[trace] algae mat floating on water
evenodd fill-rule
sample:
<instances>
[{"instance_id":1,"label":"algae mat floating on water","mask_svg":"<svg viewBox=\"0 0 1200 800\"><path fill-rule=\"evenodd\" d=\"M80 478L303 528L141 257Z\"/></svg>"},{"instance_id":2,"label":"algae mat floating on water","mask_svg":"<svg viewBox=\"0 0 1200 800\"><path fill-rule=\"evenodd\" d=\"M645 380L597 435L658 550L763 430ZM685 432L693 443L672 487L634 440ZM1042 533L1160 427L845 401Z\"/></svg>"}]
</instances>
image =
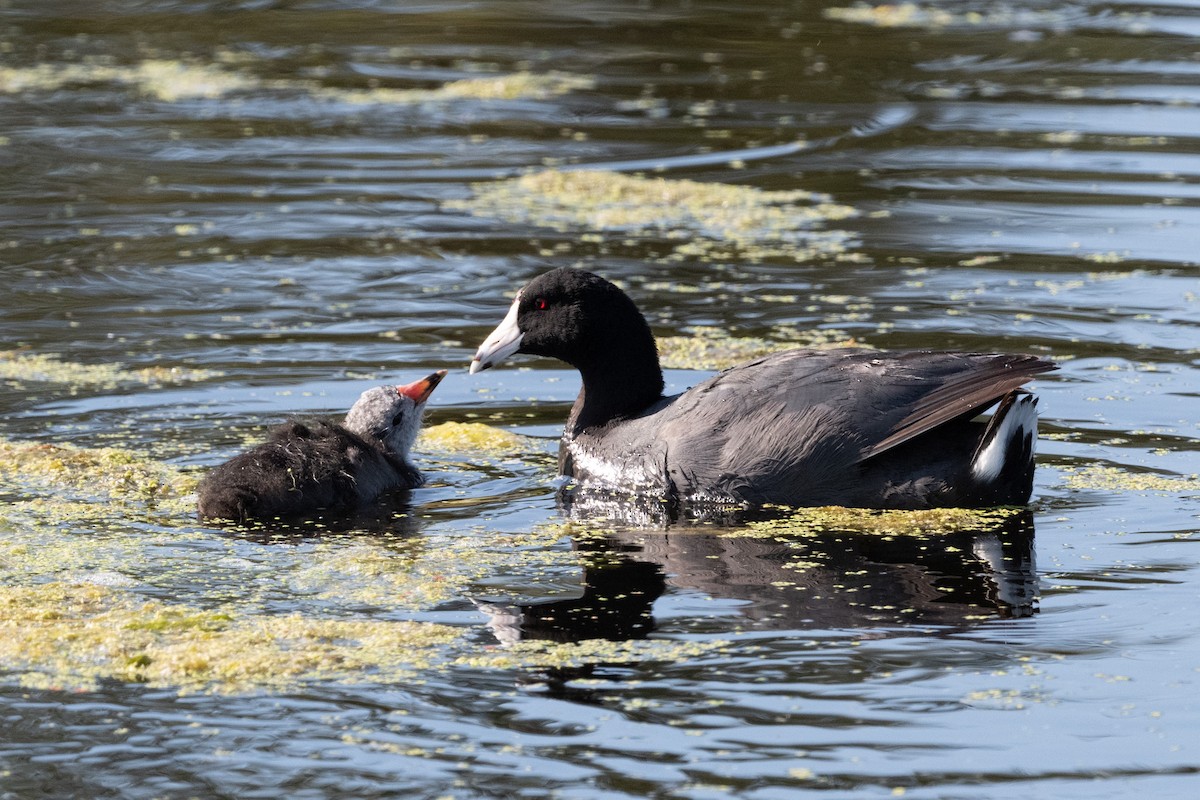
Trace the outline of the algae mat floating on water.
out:
<instances>
[{"instance_id":1,"label":"algae mat floating on water","mask_svg":"<svg viewBox=\"0 0 1200 800\"><path fill-rule=\"evenodd\" d=\"M445 422L423 428L418 441L418 447L426 451L435 450L440 452L482 454L496 456L542 453L543 449L536 439L483 423L473 422Z\"/></svg>"},{"instance_id":2,"label":"algae mat floating on water","mask_svg":"<svg viewBox=\"0 0 1200 800\"><path fill-rule=\"evenodd\" d=\"M411 679L415 671L430 666L442 647L458 639L461 630L429 623L311 618L297 614L242 616L232 609L209 610L149 600L101 586L51 583L32 587L0 587L0 665L25 685L46 688L92 688L103 680L113 679L189 691L238 692L268 689L285 690L307 682L399 682Z\"/></svg>"},{"instance_id":3,"label":"algae mat floating on water","mask_svg":"<svg viewBox=\"0 0 1200 800\"><path fill-rule=\"evenodd\" d=\"M53 355L24 353L20 351L0 351L0 380L8 380L18 384L43 383L63 384L73 389L90 388L113 388L123 384L162 385L201 381L220 376L221 372L178 367L154 367L135 369L125 369L109 364L93 365L64 361Z\"/></svg>"},{"instance_id":4,"label":"algae mat floating on water","mask_svg":"<svg viewBox=\"0 0 1200 800\"><path fill-rule=\"evenodd\" d=\"M264 79L245 71L233 71L217 65L191 61L149 59L130 65L115 65L99 63L65 64L45 64L21 68L0 68L0 93L13 94L55 90L71 86L114 84L130 86L143 95L165 102L198 99L217 99L231 94L268 90L306 93L314 98L359 104L380 104L403 105L461 100L482 100L543 99L593 87L594 81L590 77L558 72L540 74L525 72L461 79L430 88L405 89L378 87L359 89L323 86L312 80ZM231 60L244 60L231 53Z\"/></svg>"},{"instance_id":5,"label":"algae mat floating on water","mask_svg":"<svg viewBox=\"0 0 1200 800\"><path fill-rule=\"evenodd\" d=\"M1200 475L1194 474L1185 476L1169 475L1146 471L1138 472L1100 464L1093 464L1088 466L1071 468L1064 471L1064 484L1071 489L1113 492L1162 493L1176 493L1188 495L1200 495Z\"/></svg>"},{"instance_id":6,"label":"algae mat floating on water","mask_svg":"<svg viewBox=\"0 0 1200 800\"><path fill-rule=\"evenodd\" d=\"M177 513L188 513L193 509L190 495L195 489L197 478L161 462L118 448L81 448L72 446L22 442L0 439L0 486L22 495L48 495L67 501L66 493L101 501L140 505Z\"/></svg>"},{"instance_id":7,"label":"algae mat floating on water","mask_svg":"<svg viewBox=\"0 0 1200 800\"><path fill-rule=\"evenodd\" d=\"M784 339L732 336L722 329L711 327L692 327L690 336L676 336L658 337L656 341L661 365L668 369L717 370L728 368L749 360L780 352L801 348L817 349L862 348L866 347L840 330L787 331Z\"/></svg>"},{"instance_id":8,"label":"algae mat floating on water","mask_svg":"<svg viewBox=\"0 0 1200 800\"><path fill-rule=\"evenodd\" d=\"M520 641L502 648L492 648L456 658L454 664L499 669L524 668L569 668L598 663L622 663L650 661L676 663L727 651L731 644L726 640L684 641L669 639L622 640L591 639L578 642L558 642L538 640Z\"/></svg>"},{"instance_id":9,"label":"algae mat floating on water","mask_svg":"<svg viewBox=\"0 0 1200 800\"><path fill-rule=\"evenodd\" d=\"M858 4L847 7L824 8L823 15L828 19L885 28L920 28L932 30L971 27L1005 28L1016 27L1061 27L1074 17L1083 18L1086 13L1069 7L1062 9L1028 9L997 7L981 11L973 9L949 10L931 5L910 3L872 5Z\"/></svg>"},{"instance_id":10,"label":"algae mat floating on water","mask_svg":"<svg viewBox=\"0 0 1200 800\"><path fill-rule=\"evenodd\" d=\"M546 170L496 182L473 184L473 198L445 202L446 209L467 211L473 215L569 232L574 231L620 233L678 240L676 255L719 258L735 251L745 258L785 258L797 260L843 252L849 233L821 229L825 223L858 216L855 208L831 202L830 197L801 190L770 191L742 185L637 176L602 170Z\"/></svg>"},{"instance_id":11,"label":"algae mat floating on water","mask_svg":"<svg viewBox=\"0 0 1200 800\"><path fill-rule=\"evenodd\" d=\"M985 509L947 508L912 510L883 510L828 506L787 510L787 514L775 519L751 522L746 528L747 534L793 536L817 535L828 532L848 532L882 536L935 536L967 531L987 531L1003 526L1006 522L1023 513L1025 509L1017 507L1001 507Z\"/></svg>"},{"instance_id":12,"label":"algae mat floating on water","mask_svg":"<svg viewBox=\"0 0 1200 800\"><path fill-rule=\"evenodd\" d=\"M678 537L693 535L738 538L768 538L795 539L832 533L843 533L876 537L907 536L926 536L933 537L964 532L981 532L998 530L1028 511L1023 507L999 507L979 509L961 508L939 508L912 510L895 510L829 506L800 508L768 506L757 510L773 513L769 518L752 520L734 527L716 527L705 525L671 527L671 536ZM609 526L602 520L575 519L547 525L545 529L576 540L603 538L623 528Z\"/></svg>"}]
</instances>

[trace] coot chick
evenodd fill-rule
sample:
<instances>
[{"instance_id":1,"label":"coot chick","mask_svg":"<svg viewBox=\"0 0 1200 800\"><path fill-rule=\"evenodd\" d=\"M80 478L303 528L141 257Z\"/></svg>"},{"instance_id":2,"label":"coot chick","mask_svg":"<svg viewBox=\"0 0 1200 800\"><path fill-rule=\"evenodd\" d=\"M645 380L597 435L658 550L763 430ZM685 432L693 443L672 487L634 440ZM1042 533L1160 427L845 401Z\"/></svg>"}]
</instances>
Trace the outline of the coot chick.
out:
<instances>
[{"instance_id":1,"label":"coot chick","mask_svg":"<svg viewBox=\"0 0 1200 800\"><path fill-rule=\"evenodd\" d=\"M517 352L559 358L580 370L583 386L572 408L560 446L560 472L580 483L657 494L674 507L711 503L851 506L884 508L973 507L1027 503L1032 490L1037 399L1017 387L1056 365L1031 355L924 351L792 350L752 360L726 370L678 395L666 397L653 334L630 298L611 282L583 270L563 268L542 274L519 291L503 321L479 348L469 370L475 374ZM999 403L988 421L973 420L979 412Z\"/></svg>"},{"instance_id":2,"label":"coot chick","mask_svg":"<svg viewBox=\"0 0 1200 800\"><path fill-rule=\"evenodd\" d=\"M442 370L408 385L375 387L364 392L341 423L321 420L291 420L270 431L266 442L212 469L198 485L198 513L201 518L241 521L300 515L320 509L351 510L372 501L386 490L419 486L424 480L408 456L418 433L426 400L447 372Z\"/></svg>"}]
</instances>

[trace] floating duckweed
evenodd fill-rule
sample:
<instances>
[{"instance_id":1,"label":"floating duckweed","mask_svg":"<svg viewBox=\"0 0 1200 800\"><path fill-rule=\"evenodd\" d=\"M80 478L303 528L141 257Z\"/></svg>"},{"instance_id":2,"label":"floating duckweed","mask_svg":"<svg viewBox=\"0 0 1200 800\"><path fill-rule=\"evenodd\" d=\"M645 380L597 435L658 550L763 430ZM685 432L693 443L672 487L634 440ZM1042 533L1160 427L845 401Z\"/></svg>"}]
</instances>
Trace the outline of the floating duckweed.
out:
<instances>
[{"instance_id":1,"label":"floating duckweed","mask_svg":"<svg viewBox=\"0 0 1200 800\"><path fill-rule=\"evenodd\" d=\"M82 448L66 445L14 442L0 438L0 483L22 493L51 493L57 497L65 489L99 500L114 500L172 511L182 509L184 504L191 505L186 496L195 490L196 478L166 464L117 448Z\"/></svg>"},{"instance_id":2,"label":"floating duckweed","mask_svg":"<svg viewBox=\"0 0 1200 800\"><path fill-rule=\"evenodd\" d=\"M673 663L724 651L730 644L723 640L701 641L678 641L661 639L612 641L603 639L591 639L572 643L562 643L534 640L519 641L501 648L461 656L452 662L456 665L497 669L505 669L539 667L546 668L566 668L598 663L626 663L652 661Z\"/></svg>"},{"instance_id":3,"label":"floating duckweed","mask_svg":"<svg viewBox=\"0 0 1200 800\"><path fill-rule=\"evenodd\" d=\"M0 69L0 93L19 93L31 91L50 91L69 85L90 85L108 83L119 83L135 86L144 94L166 101L174 101L190 98L217 98L233 92L250 90L260 85L257 79L211 66L167 60L148 60L132 66L113 66L93 63L75 64L40 64L35 67Z\"/></svg>"},{"instance_id":4,"label":"floating duckweed","mask_svg":"<svg viewBox=\"0 0 1200 800\"><path fill-rule=\"evenodd\" d=\"M32 585L51 580L112 586L136 586L145 584L140 578L146 576L158 581L179 576L196 566L183 561L160 561L160 553L168 552L179 543L179 533L152 532L132 525L128 518L114 518L103 524L87 518L67 520L74 527L54 528L42 517L16 519L0 514L3 535L0 539L0 584L7 586ZM98 509L102 504L91 504Z\"/></svg>"},{"instance_id":5,"label":"floating duckweed","mask_svg":"<svg viewBox=\"0 0 1200 800\"><path fill-rule=\"evenodd\" d=\"M1064 482L1068 488L1085 490L1150 492L1200 494L1200 476L1194 474L1187 476L1170 476L1146 472L1132 472L1109 466L1093 465L1066 471Z\"/></svg>"},{"instance_id":6,"label":"floating duckweed","mask_svg":"<svg viewBox=\"0 0 1200 800\"><path fill-rule=\"evenodd\" d=\"M677 256L723 257L737 253L753 258L784 257L800 259L810 257L815 252L840 252L850 235L839 231L814 232L824 222L846 219L857 215L855 208L830 202L829 197L801 190L771 191L741 185L641 177L600 170L565 171L547 170L503 181L475 184L473 198L446 202L445 207L512 223L536 225L563 231L589 230L651 235L678 242L675 248Z\"/></svg>"},{"instance_id":7,"label":"floating duckweed","mask_svg":"<svg viewBox=\"0 0 1200 800\"><path fill-rule=\"evenodd\" d=\"M99 526L121 519L132 521L128 507L119 507L107 502L98 502L94 500L75 500L53 495L49 487L41 487L53 496L14 501L0 505L0 523L16 526L72 526L86 523L92 526ZM1 552L7 543L0 543Z\"/></svg>"},{"instance_id":8,"label":"floating duckweed","mask_svg":"<svg viewBox=\"0 0 1200 800\"><path fill-rule=\"evenodd\" d=\"M165 633L195 630L208 631L225 630L234 618L225 612L199 611L182 607L163 607L150 612L146 617L133 620L126 624L126 629Z\"/></svg>"},{"instance_id":9,"label":"floating duckweed","mask_svg":"<svg viewBox=\"0 0 1200 800\"><path fill-rule=\"evenodd\" d=\"M976 26L999 27L1024 26L1050 26L1061 25L1066 19L1066 13L1059 10L1033 10L997 7L984 11L953 11L907 2L905 3L873 5L859 4L849 7L825 8L823 14L827 19L883 27L915 27L935 29L939 28Z\"/></svg>"},{"instance_id":10,"label":"floating duckweed","mask_svg":"<svg viewBox=\"0 0 1200 800\"><path fill-rule=\"evenodd\" d=\"M885 510L834 506L803 508L767 506L764 510L779 514L768 519L753 520L734 527L721 528L705 526L672 528L672 535L678 537L694 535L734 538L788 539L830 533L858 533L883 536L909 535L920 536L995 529L1024 511L1017 507L1000 507L984 509L943 508L915 510ZM544 526L577 541L588 538L603 538L614 531L599 524L577 521Z\"/></svg>"},{"instance_id":11,"label":"floating duckweed","mask_svg":"<svg viewBox=\"0 0 1200 800\"><path fill-rule=\"evenodd\" d=\"M471 585L500 571L518 570L532 580L539 574L549 575L579 569L580 555L565 547L555 547L563 535L554 528L536 528L528 533L516 534L488 533L484 536L471 534L414 539L401 548L366 543L354 545L336 541L315 543L311 556L288 578L292 590L341 604L408 609L427 608L468 592Z\"/></svg>"},{"instance_id":12,"label":"floating duckweed","mask_svg":"<svg viewBox=\"0 0 1200 800\"><path fill-rule=\"evenodd\" d=\"M1003 524L1007 520L1021 513L1021 509L1013 507L982 509L945 508L913 510L881 510L829 506L789 510L788 515L775 519L750 522L746 528L747 535L767 535L800 536L835 531L845 531L888 536L897 535L937 535L965 531L987 530Z\"/></svg>"},{"instance_id":13,"label":"floating duckweed","mask_svg":"<svg viewBox=\"0 0 1200 800\"><path fill-rule=\"evenodd\" d=\"M725 330L713 327L692 327L692 336L658 337L657 342L660 360L664 368L701 370L724 369L745 361L773 353L803 347L823 349L830 348L860 346L841 331L824 331L790 332L787 342L755 337L732 337Z\"/></svg>"},{"instance_id":14,"label":"floating duckweed","mask_svg":"<svg viewBox=\"0 0 1200 800\"><path fill-rule=\"evenodd\" d=\"M147 60L131 66L116 66L94 63L72 64L41 64L33 67L0 69L0 93L14 94L35 91L51 91L70 85L123 84L133 87L142 94L167 102L196 98L213 100L230 94L264 89L307 92L314 97L353 103L406 104L472 99L478 100L543 99L593 87L595 81L591 77L558 72L540 74L521 72L500 76L453 81L433 89L393 89L389 88L349 89L325 87L313 81L277 79L269 80L207 64L172 60Z\"/></svg>"},{"instance_id":15,"label":"floating duckweed","mask_svg":"<svg viewBox=\"0 0 1200 800\"><path fill-rule=\"evenodd\" d=\"M426 427L420 434L419 445L423 450L459 453L481 453L498 456L542 451L535 439L482 423L445 422Z\"/></svg>"},{"instance_id":16,"label":"floating duckweed","mask_svg":"<svg viewBox=\"0 0 1200 800\"><path fill-rule=\"evenodd\" d=\"M427 608L451 598L476 575L469 562L459 564L453 558L464 554L459 548L447 547L425 553L418 557L370 545L349 545L335 542L317 544L311 560L295 572L289 579L290 588L300 593L313 593L323 600L346 604L408 609Z\"/></svg>"},{"instance_id":17,"label":"floating duckweed","mask_svg":"<svg viewBox=\"0 0 1200 800\"><path fill-rule=\"evenodd\" d=\"M153 367L128 370L109 364L90 365L63 361L52 355L29 354L16 351L0 351L0 378L23 383L60 383L76 388L113 388L121 384L136 383L148 385L176 384L205 380L222 375L216 371L175 367Z\"/></svg>"},{"instance_id":18,"label":"floating duckweed","mask_svg":"<svg viewBox=\"0 0 1200 800\"><path fill-rule=\"evenodd\" d=\"M393 684L434 663L440 648L458 639L459 632L447 626L403 621L358 621L309 618L296 614L281 616L240 616L232 610L211 611L148 600L103 586L50 583L32 587L0 587L0 663L8 673L19 673L23 684L46 688L92 688L105 679L132 681L181 691L235 692L294 689L298 684L314 682L358 683L368 679Z\"/></svg>"},{"instance_id":19,"label":"floating duckweed","mask_svg":"<svg viewBox=\"0 0 1200 800\"><path fill-rule=\"evenodd\" d=\"M605 538L615 533L617 528L607 524L604 520L583 518L579 519L568 519L545 522L540 524L534 528L534 533L544 535L550 541L556 541L568 537L574 541Z\"/></svg>"},{"instance_id":20,"label":"floating duckweed","mask_svg":"<svg viewBox=\"0 0 1200 800\"><path fill-rule=\"evenodd\" d=\"M590 77L558 72L539 74L519 72L514 74L485 78L473 78L454 81L433 89L404 89L378 88L355 90L325 88L314 91L315 96L353 103L406 104L471 99L480 100L545 99L594 87L594 80Z\"/></svg>"}]
</instances>

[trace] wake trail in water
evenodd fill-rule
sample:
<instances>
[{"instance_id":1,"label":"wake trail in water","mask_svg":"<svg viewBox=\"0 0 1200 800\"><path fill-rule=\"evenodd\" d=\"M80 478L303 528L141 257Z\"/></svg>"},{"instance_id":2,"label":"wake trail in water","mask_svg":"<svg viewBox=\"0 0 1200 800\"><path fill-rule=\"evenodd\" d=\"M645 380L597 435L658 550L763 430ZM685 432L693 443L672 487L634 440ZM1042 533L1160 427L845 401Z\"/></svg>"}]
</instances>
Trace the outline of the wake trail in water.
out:
<instances>
[{"instance_id":1,"label":"wake trail in water","mask_svg":"<svg viewBox=\"0 0 1200 800\"><path fill-rule=\"evenodd\" d=\"M813 140L796 140L782 144L716 152L675 156L573 164L556 167L559 171L600 171L623 172L646 171L661 172L737 162L743 163L778 158L804 152L827 150L848 140L871 138L891 132L910 122L916 115L915 107L906 104L891 106L883 109L866 121L838 134ZM417 169L404 173L408 178L430 180L502 180L547 169L544 165L496 169L478 168Z\"/></svg>"}]
</instances>

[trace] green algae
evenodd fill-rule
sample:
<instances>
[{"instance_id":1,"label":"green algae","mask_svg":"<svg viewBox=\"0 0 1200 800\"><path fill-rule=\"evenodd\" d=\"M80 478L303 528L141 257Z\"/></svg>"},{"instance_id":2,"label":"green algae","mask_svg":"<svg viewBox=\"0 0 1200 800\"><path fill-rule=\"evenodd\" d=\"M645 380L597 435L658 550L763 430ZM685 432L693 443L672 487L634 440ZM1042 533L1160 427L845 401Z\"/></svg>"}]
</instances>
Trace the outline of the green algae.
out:
<instances>
[{"instance_id":1,"label":"green algae","mask_svg":"<svg viewBox=\"0 0 1200 800\"><path fill-rule=\"evenodd\" d=\"M458 666L480 667L494 669L568 668L600 663L615 664L657 661L671 663L677 663L729 650L730 643L724 640L682 641L666 639L628 640L587 639L577 642L557 642L529 640L458 656L452 663Z\"/></svg>"},{"instance_id":2,"label":"green algae","mask_svg":"<svg viewBox=\"0 0 1200 800\"><path fill-rule=\"evenodd\" d=\"M799 548L802 539L823 538L828 534L860 535L885 539L902 536L935 538L958 533L975 533L993 531L1004 527L1026 510L1018 507L999 507L984 509L944 508L913 510L888 510L834 506L799 508L769 506L761 510L773 514L769 518L748 520L733 527L706 525L672 527L672 537L698 536L737 539L747 538L776 540ZM568 537L574 541L603 540L617 533L617 529L597 521L572 520L543 526L546 532ZM788 566L796 568L812 565L798 562ZM731 513L746 509L730 507Z\"/></svg>"},{"instance_id":3,"label":"green algae","mask_svg":"<svg viewBox=\"0 0 1200 800\"><path fill-rule=\"evenodd\" d=\"M252 77L208 65L169 60L150 59L127 67L96 63L66 64L39 64L33 67L0 69L0 93L15 94L37 91L52 91L66 87L114 83L134 86L140 93L168 102L192 98L218 98L234 92L247 91L256 88L260 82Z\"/></svg>"},{"instance_id":4,"label":"green algae","mask_svg":"<svg viewBox=\"0 0 1200 800\"><path fill-rule=\"evenodd\" d=\"M580 567L580 556L565 547L556 547L563 535L555 529L539 527L527 533L502 533L480 530L451 535L437 535L413 540L404 548L369 543L349 544L345 541L317 542L311 554L286 577L290 590L342 605L411 609L428 608L464 594L496 573L518 571L530 585Z\"/></svg>"},{"instance_id":5,"label":"green algae","mask_svg":"<svg viewBox=\"0 0 1200 800\"><path fill-rule=\"evenodd\" d=\"M762 510L773 515L764 519L752 519L735 527L681 526L671 528L672 536L698 535L731 538L777 538L781 540L818 536L828 533L846 533L885 537L896 536L937 536L955 533L989 531L1003 526L1025 510L1020 507L998 507L982 509L942 508L911 510L870 509L835 506L796 508L769 505ZM600 521L570 520L562 522L549 523L541 527L545 533L568 537L577 542L611 536L617 529ZM731 512L744 511L743 507L729 507Z\"/></svg>"},{"instance_id":6,"label":"green algae","mask_svg":"<svg viewBox=\"0 0 1200 800\"><path fill-rule=\"evenodd\" d=\"M565 232L586 231L629 235L657 237L672 243L675 257L725 258L737 255L752 260L771 258L806 260L818 254L842 253L849 235L841 231L818 231L825 223L852 218L858 213L854 208L831 202L830 197L801 190L773 191L740 185L628 175L604 170L545 170L506 180L474 184L472 198L445 202L443 207L510 223L533 225Z\"/></svg>"},{"instance_id":7,"label":"green algae","mask_svg":"<svg viewBox=\"0 0 1200 800\"><path fill-rule=\"evenodd\" d=\"M222 375L216 371L178 367L153 367L128 370L109 363L93 365L64 361L52 354L33 354L12 350L0 352L0 379L14 382L19 385L34 383L58 383L77 389L86 388L114 388L123 384L138 384L150 386L180 384L207 380Z\"/></svg>"},{"instance_id":8,"label":"green algae","mask_svg":"<svg viewBox=\"0 0 1200 800\"><path fill-rule=\"evenodd\" d=\"M1176 476L1147 472L1134 472L1111 466L1092 465L1065 470L1064 481L1065 486L1072 489L1116 492L1200 494L1200 475Z\"/></svg>"},{"instance_id":9,"label":"green algae","mask_svg":"<svg viewBox=\"0 0 1200 800\"><path fill-rule=\"evenodd\" d=\"M27 527L40 526L53 528L76 527L85 523L90 527L99 530L122 519L132 520L129 509L94 500L76 500L61 496L49 496L10 501L0 506L0 525L12 527ZM0 480L0 486L10 488L11 484ZM0 551L8 543L0 542ZM43 490L49 488L43 484Z\"/></svg>"},{"instance_id":10,"label":"green algae","mask_svg":"<svg viewBox=\"0 0 1200 800\"><path fill-rule=\"evenodd\" d=\"M44 688L91 689L104 680L120 680L188 692L226 693L290 689L307 682L360 683L367 680L393 684L412 679L418 669L429 668L445 646L458 639L461 632L443 625L402 621L370 621L314 618L296 614L277 616L245 616L232 609L211 611L146 599L107 587L56 582L30 587L0 587L0 663L25 685Z\"/></svg>"},{"instance_id":11,"label":"green algae","mask_svg":"<svg viewBox=\"0 0 1200 800\"><path fill-rule=\"evenodd\" d=\"M0 518L0 584L6 585L27 585L51 579L128 586L140 584L138 575L151 575L156 579L179 576L177 565L170 562L158 563L154 554L175 544L176 533L155 533L139 529L127 518L115 516L103 522L87 515L85 510L66 519L6 514Z\"/></svg>"},{"instance_id":12,"label":"green algae","mask_svg":"<svg viewBox=\"0 0 1200 800\"><path fill-rule=\"evenodd\" d=\"M175 102L191 99L215 99L234 94L266 90L304 92L317 99L360 104L385 104L398 105L466 100L544 99L592 87L595 81L591 77L558 72L540 74L521 71L511 74L455 80L433 88L399 89L374 86L362 89L327 87L311 80L263 79L246 72L229 70L217 65L193 61L149 59L129 66L90 62L75 64L43 64L21 68L0 68L0 94L18 94L53 91L69 87L114 84L129 86L142 95L164 102Z\"/></svg>"},{"instance_id":13,"label":"green algae","mask_svg":"<svg viewBox=\"0 0 1200 800\"><path fill-rule=\"evenodd\" d=\"M952 11L937 7L907 2L891 4L858 4L847 7L834 7L823 9L823 15L828 19L885 28L914 28L933 29L971 27L1058 26L1066 22L1068 12L1061 10L1038 10L998 7L991 8L985 11L973 10Z\"/></svg>"},{"instance_id":14,"label":"green algae","mask_svg":"<svg viewBox=\"0 0 1200 800\"><path fill-rule=\"evenodd\" d=\"M426 451L484 454L498 457L529 453L540 453L542 448L535 439L483 423L473 422L455 422L451 421L425 427L420 434L417 447Z\"/></svg>"},{"instance_id":15,"label":"green algae","mask_svg":"<svg viewBox=\"0 0 1200 800\"><path fill-rule=\"evenodd\" d=\"M788 509L786 515L771 519L749 522L743 535L801 537L833 532L848 532L887 537L898 536L935 536L966 531L984 531L1003 526L1005 522L1022 513L1023 509L1015 507L1003 507L983 509L947 508L911 510L886 510L828 506L810 508Z\"/></svg>"},{"instance_id":16,"label":"green algae","mask_svg":"<svg viewBox=\"0 0 1200 800\"><path fill-rule=\"evenodd\" d=\"M864 346L838 330L789 331L785 340L756 337L732 336L722 328L696 326L688 329L693 335L658 337L657 341L661 366L671 369L713 370L724 369L755 358L800 347L822 349Z\"/></svg>"},{"instance_id":17,"label":"green algae","mask_svg":"<svg viewBox=\"0 0 1200 800\"><path fill-rule=\"evenodd\" d=\"M574 91L594 88L594 81L591 77L558 72L540 74L519 72L501 76L456 80L432 89L396 89L381 87L362 89L321 88L312 90L315 96L349 103L366 104L407 104L469 100L541 100L563 95Z\"/></svg>"},{"instance_id":18,"label":"green algae","mask_svg":"<svg viewBox=\"0 0 1200 800\"><path fill-rule=\"evenodd\" d=\"M78 501L82 498L98 503L113 503L166 513L183 514L191 511L197 478L172 466L121 448L83 448L67 445L20 442L0 439L0 488L23 495L46 495L61 502L55 511L55 504L43 504L39 510L53 514L71 510L80 511ZM37 512L36 508L26 505L22 510Z\"/></svg>"}]
</instances>

